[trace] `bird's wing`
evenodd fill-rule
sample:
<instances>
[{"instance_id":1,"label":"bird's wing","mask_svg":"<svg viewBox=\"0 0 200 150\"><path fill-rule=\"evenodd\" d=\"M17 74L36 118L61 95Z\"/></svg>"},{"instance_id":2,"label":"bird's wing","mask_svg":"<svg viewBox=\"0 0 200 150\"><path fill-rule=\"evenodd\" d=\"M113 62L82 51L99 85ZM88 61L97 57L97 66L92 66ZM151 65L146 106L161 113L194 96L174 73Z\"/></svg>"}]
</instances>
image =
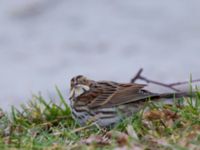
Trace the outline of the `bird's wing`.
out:
<instances>
[{"instance_id":1,"label":"bird's wing","mask_svg":"<svg viewBox=\"0 0 200 150\"><path fill-rule=\"evenodd\" d=\"M99 82L98 85L99 87L100 85L102 90L95 99L93 99L89 105L90 108L101 107L101 106L106 107L110 107L119 105L127 103L134 102L139 100L146 99L149 97L156 95L147 91L143 90L144 84L137 84L133 83L127 84L121 84L113 82Z\"/></svg>"}]
</instances>

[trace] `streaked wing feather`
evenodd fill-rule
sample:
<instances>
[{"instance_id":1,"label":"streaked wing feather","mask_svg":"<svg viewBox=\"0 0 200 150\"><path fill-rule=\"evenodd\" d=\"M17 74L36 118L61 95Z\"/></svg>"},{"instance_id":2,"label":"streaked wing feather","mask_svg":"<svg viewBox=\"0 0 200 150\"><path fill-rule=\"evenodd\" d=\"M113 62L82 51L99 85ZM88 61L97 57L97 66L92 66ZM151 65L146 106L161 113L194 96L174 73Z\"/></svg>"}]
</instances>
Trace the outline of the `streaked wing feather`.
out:
<instances>
[{"instance_id":1,"label":"streaked wing feather","mask_svg":"<svg viewBox=\"0 0 200 150\"><path fill-rule=\"evenodd\" d=\"M100 85L98 86L102 86L102 91L89 105L90 108L99 107L101 106L106 107L110 107L130 102L135 101L146 98L152 94L148 93L146 94L138 92L146 85L140 84L120 84L113 82L110 84L107 83L109 82L102 82L98 84Z\"/></svg>"},{"instance_id":2,"label":"streaked wing feather","mask_svg":"<svg viewBox=\"0 0 200 150\"><path fill-rule=\"evenodd\" d=\"M108 101L106 100L109 100L112 96L115 92L116 94L117 88L118 87L114 84L108 84L108 82L99 82L98 85L101 90L101 94L100 92L98 95L89 105L90 108L97 107L102 105Z\"/></svg>"},{"instance_id":3,"label":"streaked wing feather","mask_svg":"<svg viewBox=\"0 0 200 150\"><path fill-rule=\"evenodd\" d=\"M140 92L141 88L130 87L119 91L114 94L113 95L109 101L105 104L104 103L104 107L110 107L120 105L127 103L134 102L139 100L143 100L156 95L156 94L145 91L146 92L141 91Z\"/></svg>"}]
</instances>

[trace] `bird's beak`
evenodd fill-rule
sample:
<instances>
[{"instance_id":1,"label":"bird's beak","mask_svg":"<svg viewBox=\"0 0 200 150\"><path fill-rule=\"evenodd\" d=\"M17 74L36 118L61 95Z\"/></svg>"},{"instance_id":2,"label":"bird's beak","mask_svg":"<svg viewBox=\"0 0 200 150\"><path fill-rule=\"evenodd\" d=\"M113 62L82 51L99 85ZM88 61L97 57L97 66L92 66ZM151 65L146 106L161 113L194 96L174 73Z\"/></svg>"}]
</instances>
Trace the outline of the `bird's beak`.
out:
<instances>
[{"instance_id":1,"label":"bird's beak","mask_svg":"<svg viewBox=\"0 0 200 150\"><path fill-rule=\"evenodd\" d=\"M70 99L74 99L72 98L77 97L79 96L85 92L89 91L90 89L90 87L85 85L79 84L75 85L74 85L72 89L71 87L70 94Z\"/></svg>"},{"instance_id":2,"label":"bird's beak","mask_svg":"<svg viewBox=\"0 0 200 150\"><path fill-rule=\"evenodd\" d=\"M89 86L80 84L81 85L77 85L77 87L79 87L83 89L85 91L89 91L90 89L90 87Z\"/></svg>"},{"instance_id":3,"label":"bird's beak","mask_svg":"<svg viewBox=\"0 0 200 150\"><path fill-rule=\"evenodd\" d=\"M69 100L70 98L71 100L74 95L74 89L73 87L70 91L70 95Z\"/></svg>"}]
</instances>

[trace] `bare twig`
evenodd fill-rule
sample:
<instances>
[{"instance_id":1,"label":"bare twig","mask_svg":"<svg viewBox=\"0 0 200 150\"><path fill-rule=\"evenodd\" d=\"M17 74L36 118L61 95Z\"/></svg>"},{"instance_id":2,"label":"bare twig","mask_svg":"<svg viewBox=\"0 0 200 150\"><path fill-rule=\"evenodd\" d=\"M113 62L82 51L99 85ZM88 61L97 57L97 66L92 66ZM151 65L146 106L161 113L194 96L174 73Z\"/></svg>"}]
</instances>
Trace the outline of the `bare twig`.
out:
<instances>
[{"instance_id":1,"label":"bare twig","mask_svg":"<svg viewBox=\"0 0 200 150\"><path fill-rule=\"evenodd\" d=\"M194 79L196 80L188 81L179 82L168 84L171 86L176 86L190 83L200 82L200 79Z\"/></svg>"},{"instance_id":2,"label":"bare twig","mask_svg":"<svg viewBox=\"0 0 200 150\"><path fill-rule=\"evenodd\" d=\"M131 79L131 83L135 83L136 80L140 78L142 71L143 73L143 68L140 68L139 70L133 79Z\"/></svg>"},{"instance_id":3,"label":"bare twig","mask_svg":"<svg viewBox=\"0 0 200 150\"><path fill-rule=\"evenodd\" d=\"M143 70L142 68L136 73L135 77L131 80L131 83L135 83L137 79L138 80L142 80L146 82L146 83L150 83L165 87L173 90L177 92L179 92L181 91L173 87L176 86L186 84L187 84L190 82L187 81L179 82L168 84L167 84L160 82L148 79L148 78L142 76L141 74ZM200 79L198 79L190 81L191 82L189 83L200 82Z\"/></svg>"}]
</instances>

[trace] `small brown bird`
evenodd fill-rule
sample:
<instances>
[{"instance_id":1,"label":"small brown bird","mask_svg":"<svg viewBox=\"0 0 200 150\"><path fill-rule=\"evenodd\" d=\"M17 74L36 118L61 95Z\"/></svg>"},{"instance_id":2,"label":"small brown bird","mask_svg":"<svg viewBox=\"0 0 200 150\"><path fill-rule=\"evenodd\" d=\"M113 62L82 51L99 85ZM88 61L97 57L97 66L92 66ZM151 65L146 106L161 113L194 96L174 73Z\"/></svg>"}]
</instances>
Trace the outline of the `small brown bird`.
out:
<instances>
[{"instance_id":1,"label":"small brown bird","mask_svg":"<svg viewBox=\"0 0 200 150\"><path fill-rule=\"evenodd\" d=\"M143 89L145 85L144 84L128 83L124 84L122 83L118 83L110 81L99 81L97 82L93 80L88 79L81 75L79 75L71 79L70 98L70 103L73 117L82 125L92 121L96 122L99 126L103 127L107 127L113 125L117 123L122 119L130 116L134 113L140 110L146 101L150 99L156 101L163 99L167 99L177 97L175 98L186 96L189 94L185 93L170 93L162 94L152 93L148 91Z\"/></svg>"}]
</instances>

